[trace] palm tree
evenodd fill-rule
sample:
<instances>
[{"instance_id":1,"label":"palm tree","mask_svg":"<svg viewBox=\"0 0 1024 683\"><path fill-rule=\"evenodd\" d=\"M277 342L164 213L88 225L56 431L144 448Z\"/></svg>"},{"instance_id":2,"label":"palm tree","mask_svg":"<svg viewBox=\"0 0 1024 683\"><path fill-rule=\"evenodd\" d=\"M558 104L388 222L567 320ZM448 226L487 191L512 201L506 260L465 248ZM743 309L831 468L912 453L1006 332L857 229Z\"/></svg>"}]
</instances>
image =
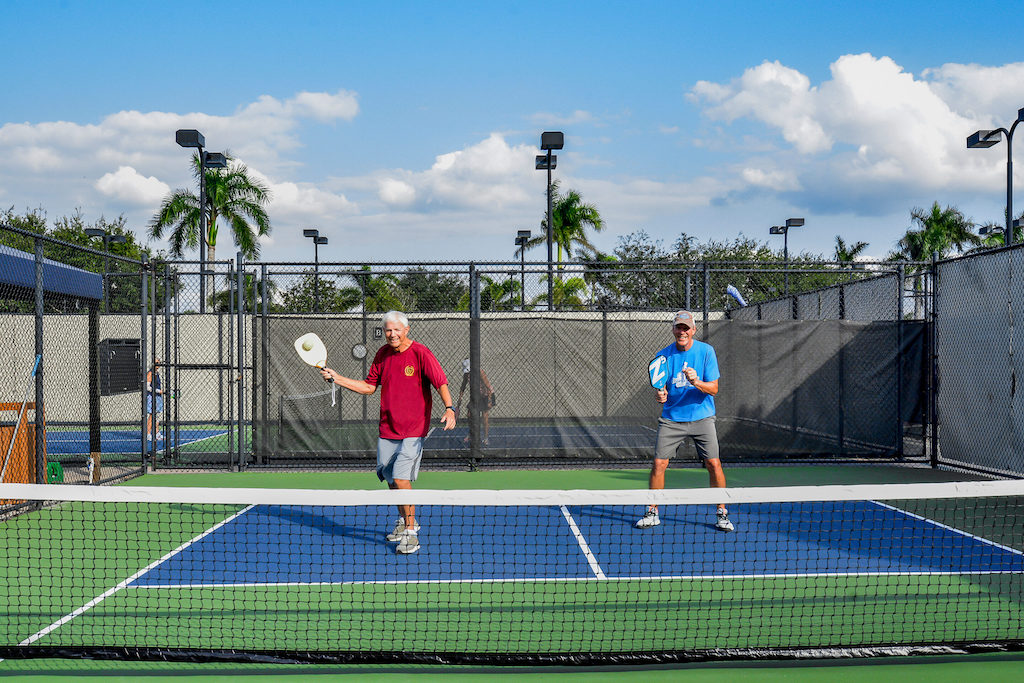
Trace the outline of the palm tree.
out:
<instances>
[{"instance_id":1,"label":"palm tree","mask_svg":"<svg viewBox=\"0 0 1024 683\"><path fill-rule=\"evenodd\" d=\"M980 239L973 231L975 224L956 208L951 206L942 209L936 200L929 211L918 208L911 210L911 219L920 229L909 228L897 244L897 250L890 254L889 260L926 261L935 253L940 258L946 257L954 250L961 250L967 245L976 245L980 243ZM920 266L911 266L907 271L916 273L914 278L915 314L918 318L922 313L922 298L920 292L922 288Z\"/></svg>"},{"instance_id":2,"label":"palm tree","mask_svg":"<svg viewBox=\"0 0 1024 683\"><path fill-rule=\"evenodd\" d=\"M200 201L197 195L182 189L175 190L165 198L149 225L149 235L154 238L162 238L165 229L170 229L169 239L171 255L181 259L185 248L206 248L206 260L211 263L215 261L219 218L225 218L235 243L246 259L258 258L260 252L259 237L269 235L271 230L270 220L264 208L270 201L270 192L264 183L249 176L246 166L228 156L229 166L224 169L205 169L206 202L209 218L207 236L200 235L201 216ZM198 153L192 156L193 171L197 180L203 172Z\"/></svg>"},{"instance_id":3,"label":"palm tree","mask_svg":"<svg viewBox=\"0 0 1024 683\"><path fill-rule=\"evenodd\" d=\"M377 276L372 275L369 266L363 266L361 270L366 272L355 277L361 284L363 295L363 311L368 312L385 312L391 310L411 311L415 306L415 297L401 287L397 276L385 273Z\"/></svg>"},{"instance_id":4,"label":"palm tree","mask_svg":"<svg viewBox=\"0 0 1024 683\"><path fill-rule=\"evenodd\" d=\"M553 283L553 303L556 309L584 309L586 305L580 295L588 295L588 289L586 281L581 277L572 277L565 279L555 279ZM537 296L530 302L534 306L547 303L547 292ZM548 275L544 275L539 278L539 282L546 282Z\"/></svg>"},{"instance_id":5,"label":"palm tree","mask_svg":"<svg viewBox=\"0 0 1024 683\"><path fill-rule=\"evenodd\" d=\"M552 185L552 222L554 226L551 238L558 248L557 261L571 259L575 246L584 247L592 251L597 251L589 240L587 233L588 228L592 228L596 233L604 229L604 223L596 207L583 202L581 195L575 190L570 190L564 194L559 192L559 185L556 180ZM516 250L515 255L520 256L522 249L535 247L547 243L547 222L545 218L541 223L541 234Z\"/></svg>"},{"instance_id":6,"label":"palm tree","mask_svg":"<svg viewBox=\"0 0 1024 683\"><path fill-rule=\"evenodd\" d=\"M859 241L853 244L849 245L843 240L841 236L836 235L835 261L844 263L853 262L869 245L867 242Z\"/></svg>"},{"instance_id":7,"label":"palm tree","mask_svg":"<svg viewBox=\"0 0 1024 683\"><path fill-rule=\"evenodd\" d=\"M520 295L521 283L513 277L507 279L497 280L481 274L480 301L480 307L482 311L510 311L515 309L520 300ZM456 310L464 311L469 310L469 295L467 291L460 300Z\"/></svg>"},{"instance_id":8,"label":"palm tree","mask_svg":"<svg viewBox=\"0 0 1024 683\"><path fill-rule=\"evenodd\" d=\"M255 306L255 310L262 311L262 297L264 281L257 278L255 274L244 273L243 296L247 306ZM211 310L215 312L227 312L233 308L237 308L237 300L231 301L231 297L237 297L237 292L229 281L224 289L209 295L208 302ZM270 279L265 280L269 310L274 310L273 302L278 289L277 283ZM231 275L232 280L237 276Z\"/></svg>"},{"instance_id":9,"label":"palm tree","mask_svg":"<svg viewBox=\"0 0 1024 683\"><path fill-rule=\"evenodd\" d=\"M918 261L928 260L933 253L938 253L939 258L944 258L955 250L960 250L969 245L974 246L980 243L980 239L974 232L974 223L956 208L951 206L941 209L938 202L934 202L929 212L917 207L910 212L912 220L920 229L909 229L897 244L898 249L891 255L899 259Z\"/></svg>"}]
</instances>

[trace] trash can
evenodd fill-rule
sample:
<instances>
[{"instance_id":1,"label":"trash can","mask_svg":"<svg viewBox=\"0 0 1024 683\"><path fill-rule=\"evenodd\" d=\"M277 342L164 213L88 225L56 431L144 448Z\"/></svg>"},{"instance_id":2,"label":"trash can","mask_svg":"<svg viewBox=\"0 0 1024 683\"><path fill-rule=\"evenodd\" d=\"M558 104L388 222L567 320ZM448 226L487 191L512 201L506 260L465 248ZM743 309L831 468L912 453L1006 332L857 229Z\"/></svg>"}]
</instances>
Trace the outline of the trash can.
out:
<instances>
[{"instance_id":1,"label":"trash can","mask_svg":"<svg viewBox=\"0 0 1024 683\"><path fill-rule=\"evenodd\" d=\"M48 462L46 471L48 476L46 480L48 484L58 484L64 482L64 474L62 465L58 462Z\"/></svg>"}]
</instances>

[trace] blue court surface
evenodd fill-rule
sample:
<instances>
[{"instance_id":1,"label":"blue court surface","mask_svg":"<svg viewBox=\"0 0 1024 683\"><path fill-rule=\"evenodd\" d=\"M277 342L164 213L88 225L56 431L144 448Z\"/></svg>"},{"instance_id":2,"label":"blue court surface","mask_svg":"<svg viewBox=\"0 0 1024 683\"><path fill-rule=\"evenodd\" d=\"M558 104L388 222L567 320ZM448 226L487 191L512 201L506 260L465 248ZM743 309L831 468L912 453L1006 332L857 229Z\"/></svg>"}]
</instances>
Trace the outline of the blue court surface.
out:
<instances>
[{"instance_id":1,"label":"blue court surface","mask_svg":"<svg viewBox=\"0 0 1024 683\"><path fill-rule=\"evenodd\" d=\"M371 582L496 582L521 580L684 579L874 575L988 574L1024 571L1024 553L883 504L868 501L790 504L745 504L730 511L737 530L730 533L716 531L712 506L678 506L662 510L662 525L645 531L632 527L641 510L614 506L558 507L417 507L422 548L413 555L397 555L385 538L396 516L394 507L313 508L253 505L185 544L180 550L132 580L126 587L149 588L192 586L331 584Z\"/></svg>"},{"instance_id":2,"label":"blue court surface","mask_svg":"<svg viewBox=\"0 0 1024 683\"><path fill-rule=\"evenodd\" d=\"M46 430L46 445L48 454L86 454L90 452L88 430ZM104 429L101 433L101 453L138 453L142 452L141 434L140 430L114 430ZM196 428L196 429L178 429L177 445L182 446L225 435L228 433L222 429ZM163 448L165 441L157 440L158 448Z\"/></svg>"}]
</instances>

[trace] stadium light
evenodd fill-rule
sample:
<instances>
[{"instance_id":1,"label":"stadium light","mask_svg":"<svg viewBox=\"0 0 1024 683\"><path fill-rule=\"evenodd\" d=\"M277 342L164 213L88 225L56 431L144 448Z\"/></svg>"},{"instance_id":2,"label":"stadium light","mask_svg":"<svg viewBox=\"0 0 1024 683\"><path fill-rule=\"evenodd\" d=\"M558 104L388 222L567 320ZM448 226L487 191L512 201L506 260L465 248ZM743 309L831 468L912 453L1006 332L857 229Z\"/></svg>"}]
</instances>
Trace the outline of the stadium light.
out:
<instances>
[{"instance_id":1,"label":"stadium light","mask_svg":"<svg viewBox=\"0 0 1024 683\"><path fill-rule=\"evenodd\" d=\"M213 153L205 152L205 137L198 130L190 129L178 129L175 135L176 144L184 148L197 148L200 161L200 246L199 250L200 274L200 313L205 313L206 294L206 282L205 273L207 238L207 212L208 206L205 183L205 169L210 168L225 168L227 164L227 157L222 153L217 152Z\"/></svg>"},{"instance_id":2,"label":"stadium light","mask_svg":"<svg viewBox=\"0 0 1024 683\"><path fill-rule=\"evenodd\" d=\"M528 230L519 230L514 243L520 247L521 255L521 310L525 310L525 253L526 245L530 238L532 233Z\"/></svg>"},{"instance_id":3,"label":"stadium light","mask_svg":"<svg viewBox=\"0 0 1024 683\"><path fill-rule=\"evenodd\" d=\"M560 132L543 132L541 136L541 148L547 154L535 156L535 166L537 170L547 170L547 252L548 274L548 311L553 310L553 235L552 212L552 199L551 192L552 180L551 173L557 164L557 156L552 154L552 150L562 149L564 144L564 134Z\"/></svg>"},{"instance_id":4,"label":"stadium light","mask_svg":"<svg viewBox=\"0 0 1024 683\"><path fill-rule=\"evenodd\" d=\"M311 238L314 244L315 256L314 285L314 312L319 312L319 297L318 274L318 248L321 244L326 245L328 242L328 237L320 236L317 229L304 229L303 232L304 237Z\"/></svg>"},{"instance_id":5,"label":"stadium light","mask_svg":"<svg viewBox=\"0 0 1024 683\"><path fill-rule=\"evenodd\" d=\"M769 231L771 235L784 235L784 292L785 296L789 296L789 268L788 245L788 232L790 228L804 226L805 222L804 218L790 218L786 220L784 225L770 227Z\"/></svg>"},{"instance_id":6,"label":"stadium light","mask_svg":"<svg viewBox=\"0 0 1024 683\"><path fill-rule=\"evenodd\" d=\"M1006 173L1006 209L1004 240L1006 246L1012 245L1014 240L1013 229L1012 186L1013 181L1012 166L1012 138L1017 125L1024 120L1024 108L1020 108L1017 113L1017 117L1008 130L1002 127L992 130L979 130L967 137L967 149L982 149L991 147L999 143L1000 133L1006 137L1007 156Z\"/></svg>"},{"instance_id":7,"label":"stadium light","mask_svg":"<svg viewBox=\"0 0 1024 683\"><path fill-rule=\"evenodd\" d=\"M127 241L125 235L112 234L105 230L94 228L85 228L85 235L92 237L100 237L103 243L104 259L103 287L104 301L104 312L109 313L109 243L123 243Z\"/></svg>"}]
</instances>

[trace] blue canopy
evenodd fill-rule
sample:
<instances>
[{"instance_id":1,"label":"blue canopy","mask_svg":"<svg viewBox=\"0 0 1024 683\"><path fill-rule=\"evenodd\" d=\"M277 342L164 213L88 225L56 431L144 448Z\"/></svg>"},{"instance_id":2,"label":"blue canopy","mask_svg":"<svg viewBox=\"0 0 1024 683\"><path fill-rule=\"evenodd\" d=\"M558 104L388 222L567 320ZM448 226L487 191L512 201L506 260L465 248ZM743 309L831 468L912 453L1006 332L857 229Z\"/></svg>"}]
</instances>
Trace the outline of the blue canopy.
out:
<instances>
[{"instance_id":1,"label":"blue canopy","mask_svg":"<svg viewBox=\"0 0 1024 683\"><path fill-rule=\"evenodd\" d=\"M84 299L103 300L103 284L101 275L48 259L43 259L43 287L45 293L66 295ZM0 245L0 287L16 287L20 297L27 298L35 288L35 258L33 254L15 249L5 245Z\"/></svg>"}]
</instances>

